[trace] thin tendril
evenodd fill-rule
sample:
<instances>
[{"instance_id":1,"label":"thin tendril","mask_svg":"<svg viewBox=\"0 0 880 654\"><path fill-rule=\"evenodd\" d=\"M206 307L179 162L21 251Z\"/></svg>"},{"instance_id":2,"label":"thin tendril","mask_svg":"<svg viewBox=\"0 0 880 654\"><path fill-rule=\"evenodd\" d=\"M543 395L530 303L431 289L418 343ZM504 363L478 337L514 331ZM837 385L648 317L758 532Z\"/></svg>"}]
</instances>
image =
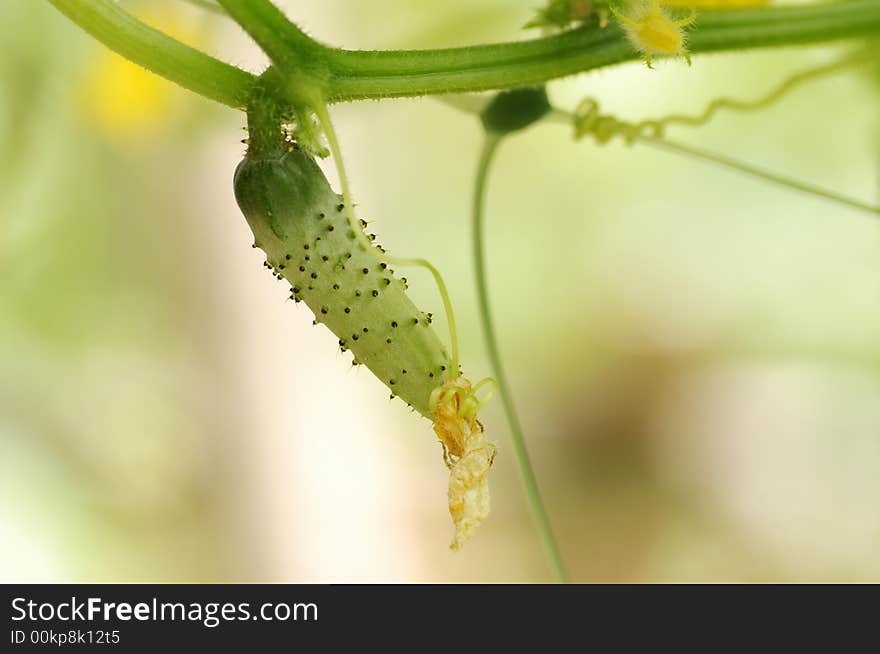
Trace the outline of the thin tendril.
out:
<instances>
[{"instance_id":1,"label":"thin tendril","mask_svg":"<svg viewBox=\"0 0 880 654\"><path fill-rule=\"evenodd\" d=\"M628 144L639 142L701 160L708 161L780 186L835 202L841 205L880 216L879 207L812 184L774 173L730 157L664 138L664 131L668 125L676 123L694 127L704 125L719 110L751 111L765 108L778 100L801 84L838 71L844 68L877 60L880 56L880 50L870 49L841 59L835 62L796 73L785 80L768 94L756 100L747 101L722 98L712 101L700 115L692 116L674 114L660 118L633 123L621 120L612 115L602 114L597 100L589 98L583 100L574 113L554 109L548 118L574 123L576 139L591 134L601 145L620 135Z\"/></svg>"},{"instance_id":2,"label":"thin tendril","mask_svg":"<svg viewBox=\"0 0 880 654\"><path fill-rule=\"evenodd\" d=\"M659 138L643 137L637 139L643 143L661 149L665 149L720 165L799 192L829 200L844 206L874 214L880 216L880 206L875 206L814 185L789 178L751 165L729 157L677 142Z\"/></svg>"},{"instance_id":3,"label":"thin tendril","mask_svg":"<svg viewBox=\"0 0 880 654\"><path fill-rule=\"evenodd\" d=\"M766 95L754 100L743 100L728 98L719 98L711 101L701 113L696 115L676 114L634 122L628 122L600 112L599 102L591 98L584 99L574 113L575 135L577 139L589 133L601 143L605 143L619 136L629 144L640 137L663 137L667 126L676 124L692 127L704 126L722 109L743 112L757 111L769 107L800 86L808 82L840 71L846 68L877 61L880 57L880 49L871 48L840 59L832 63L808 69L792 74ZM572 114L556 111L548 115L550 119L562 117L569 121Z\"/></svg>"},{"instance_id":4,"label":"thin tendril","mask_svg":"<svg viewBox=\"0 0 880 654\"><path fill-rule=\"evenodd\" d=\"M875 61L880 57L880 50L870 49L840 59L832 63L801 71L790 76L763 97L753 100L741 100L729 98L719 98L712 101L707 105L703 112L697 115L673 114L657 119L638 122L633 125L637 133L642 133L646 130L662 131L668 125L677 124L695 127L704 125L710 121L717 112L724 109L743 112L756 111L767 108L801 85L814 80L840 71L846 68Z\"/></svg>"},{"instance_id":5,"label":"thin tendril","mask_svg":"<svg viewBox=\"0 0 880 654\"><path fill-rule=\"evenodd\" d=\"M488 353L505 413L520 474L528 501L545 554L557 582L566 583L568 578L551 525L542 500L535 474L530 461L523 433L515 408L513 398L505 373L494 329L489 302L485 265L485 253L483 233L484 204L489 169L501 139L501 135L489 134L484 144L477 169L473 199L472 216L474 264L481 322Z\"/></svg>"},{"instance_id":6,"label":"thin tendril","mask_svg":"<svg viewBox=\"0 0 880 654\"><path fill-rule=\"evenodd\" d=\"M576 138L591 134L601 143L606 143L617 135L622 135L629 144L637 142L716 164L798 192L828 200L847 207L880 216L880 207L847 196L815 185L772 172L727 156L668 139L656 132L648 133L638 130L636 125L619 120L613 116L600 114L598 102L589 98L582 103L581 108L586 108L586 113L582 114L565 112L555 108L552 113L554 117L575 122Z\"/></svg>"},{"instance_id":7,"label":"thin tendril","mask_svg":"<svg viewBox=\"0 0 880 654\"><path fill-rule=\"evenodd\" d=\"M439 271L427 260L419 258L402 258L391 256L375 247L366 236L356 217L349 184L336 133L326 105L318 103L314 110L327 138L328 145L340 180L344 205L349 224L360 244L379 260L393 265L406 266L417 266L427 269L433 276L443 303L446 315L451 345L452 369L456 378L460 373L460 361L458 337L452 304L447 288Z\"/></svg>"}]
</instances>

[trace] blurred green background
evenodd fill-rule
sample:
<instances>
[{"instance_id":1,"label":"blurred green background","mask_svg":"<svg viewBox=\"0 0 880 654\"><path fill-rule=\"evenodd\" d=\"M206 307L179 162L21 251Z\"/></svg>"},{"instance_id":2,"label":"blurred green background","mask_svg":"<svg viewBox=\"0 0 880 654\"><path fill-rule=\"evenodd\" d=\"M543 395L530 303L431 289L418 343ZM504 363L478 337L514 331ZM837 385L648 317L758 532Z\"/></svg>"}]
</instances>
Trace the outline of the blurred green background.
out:
<instances>
[{"instance_id":1,"label":"blurred green background","mask_svg":"<svg viewBox=\"0 0 880 654\"><path fill-rule=\"evenodd\" d=\"M40 0L0 2L0 334L0 581L543 581L549 578L519 484L498 401L484 410L484 424L501 449L492 475L493 515L462 552L451 553L445 467L429 423L407 413L366 370L352 371L330 334L266 275L232 195L231 175L242 153L243 117L126 65ZM673 155L637 146L574 143L565 127L544 124L506 143L492 177L487 215L491 289L502 346L535 464L564 556L576 581L880 581L880 225L870 217ZM478 326L470 256L468 208L480 134L477 121L432 99L349 104L333 109L359 206L392 254L427 257L445 273L459 315L465 371L474 379L490 374ZM845 73L804 87L770 110L749 116L720 115L709 127L672 136L869 200L877 198L878 87L864 71ZM757 97L789 72L833 58L839 46L695 58L693 67L665 60L653 74L637 62L551 84L553 102L570 109L586 94L626 119L650 118L674 110L696 111L715 96ZM428 47L517 38L538 0L333 0L288 2L279 4L320 39L354 48ZM258 72L265 60L234 24L175 0L124 1L138 16L236 64ZM418 304L440 314L430 277L408 273Z\"/></svg>"}]
</instances>

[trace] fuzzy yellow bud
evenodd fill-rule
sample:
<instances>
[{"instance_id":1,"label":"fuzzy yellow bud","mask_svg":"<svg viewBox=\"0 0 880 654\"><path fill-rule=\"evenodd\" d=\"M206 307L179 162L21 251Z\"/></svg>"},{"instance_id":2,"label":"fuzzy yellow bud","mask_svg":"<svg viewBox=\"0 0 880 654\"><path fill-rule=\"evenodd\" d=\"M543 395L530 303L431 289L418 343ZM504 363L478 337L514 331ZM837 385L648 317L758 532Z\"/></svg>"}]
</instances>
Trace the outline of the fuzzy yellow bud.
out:
<instances>
[{"instance_id":1,"label":"fuzzy yellow bud","mask_svg":"<svg viewBox=\"0 0 880 654\"><path fill-rule=\"evenodd\" d=\"M690 63L689 56L685 46L685 36L684 29L695 21L695 14L683 19L675 19L665 11L659 0L651 0L637 6L628 14L624 14L612 7L612 12L623 28L634 48L644 54L647 67L652 68L652 55L682 56Z\"/></svg>"}]
</instances>

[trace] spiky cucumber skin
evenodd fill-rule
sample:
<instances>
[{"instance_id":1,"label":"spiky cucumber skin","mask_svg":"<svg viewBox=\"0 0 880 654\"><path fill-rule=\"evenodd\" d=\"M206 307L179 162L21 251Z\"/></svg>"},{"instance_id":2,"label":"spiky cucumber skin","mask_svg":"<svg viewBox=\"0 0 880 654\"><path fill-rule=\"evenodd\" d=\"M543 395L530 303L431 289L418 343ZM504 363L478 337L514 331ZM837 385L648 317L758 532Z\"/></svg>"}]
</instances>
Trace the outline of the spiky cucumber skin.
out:
<instances>
[{"instance_id":1,"label":"spiky cucumber skin","mask_svg":"<svg viewBox=\"0 0 880 654\"><path fill-rule=\"evenodd\" d=\"M325 324L339 339L340 348L353 352L355 362L366 366L396 395L424 416L432 419L429 397L432 391L449 379L452 374L450 358L432 326L430 315L419 310L406 294L406 282L396 277L388 265L382 262L359 241L349 224L341 196L335 193L321 170L310 156L292 145L278 157L246 156L237 167L234 179L235 197L253 232L256 246L267 254L266 264L276 276L290 282L292 299L305 302L315 315L316 321Z\"/></svg>"}]
</instances>

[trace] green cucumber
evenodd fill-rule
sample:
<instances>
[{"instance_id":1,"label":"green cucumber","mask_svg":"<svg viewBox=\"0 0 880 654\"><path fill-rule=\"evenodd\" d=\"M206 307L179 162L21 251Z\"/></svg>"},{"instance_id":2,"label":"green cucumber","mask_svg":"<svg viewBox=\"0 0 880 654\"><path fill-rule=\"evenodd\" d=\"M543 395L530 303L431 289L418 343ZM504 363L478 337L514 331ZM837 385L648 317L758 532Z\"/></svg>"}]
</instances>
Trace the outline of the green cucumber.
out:
<instances>
[{"instance_id":1,"label":"green cucumber","mask_svg":"<svg viewBox=\"0 0 880 654\"><path fill-rule=\"evenodd\" d=\"M407 295L407 283L358 240L347 219L342 197L334 192L324 174L313 158L292 142L282 150L265 151L256 156L250 151L236 169L234 180L235 197L253 232L256 246L266 253L266 265L276 277L290 283L292 299L305 303L314 313L316 322L323 324L337 336L341 348L352 352L356 363L363 364L398 397L432 421L431 393L453 377L451 359L432 326L432 315L418 309Z\"/></svg>"}]
</instances>

